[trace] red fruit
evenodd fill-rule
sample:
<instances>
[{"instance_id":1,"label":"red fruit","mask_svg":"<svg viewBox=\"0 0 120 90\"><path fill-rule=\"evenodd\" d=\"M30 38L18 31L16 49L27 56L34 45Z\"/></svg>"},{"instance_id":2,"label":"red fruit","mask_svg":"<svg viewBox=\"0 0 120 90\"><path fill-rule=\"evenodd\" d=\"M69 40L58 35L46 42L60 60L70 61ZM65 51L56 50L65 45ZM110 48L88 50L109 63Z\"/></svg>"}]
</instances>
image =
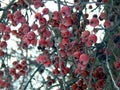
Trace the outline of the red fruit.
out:
<instances>
[{"instance_id":1,"label":"red fruit","mask_svg":"<svg viewBox=\"0 0 120 90\"><path fill-rule=\"evenodd\" d=\"M61 57L65 57L66 56L66 52L64 50L60 50Z\"/></svg>"},{"instance_id":2,"label":"red fruit","mask_svg":"<svg viewBox=\"0 0 120 90\"><path fill-rule=\"evenodd\" d=\"M14 19L20 19L22 16L21 11L16 11L14 14Z\"/></svg>"},{"instance_id":3,"label":"red fruit","mask_svg":"<svg viewBox=\"0 0 120 90\"><path fill-rule=\"evenodd\" d=\"M6 27L4 24L0 23L0 33L4 31Z\"/></svg>"},{"instance_id":4,"label":"red fruit","mask_svg":"<svg viewBox=\"0 0 120 90\"><path fill-rule=\"evenodd\" d=\"M79 58L79 62L83 65L87 65L89 61L89 56L86 54L81 54Z\"/></svg>"},{"instance_id":5,"label":"red fruit","mask_svg":"<svg viewBox=\"0 0 120 90\"><path fill-rule=\"evenodd\" d=\"M47 61L43 64L47 67L48 67L53 63L49 60Z\"/></svg>"},{"instance_id":6,"label":"red fruit","mask_svg":"<svg viewBox=\"0 0 120 90\"><path fill-rule=\"evenodd\" d=\"M6 41L1 41L0 43L0 47L1 49L5 49L7 46L7 45Z\"/></svg>"},{"instance_id":7,"label":"red fruit","mask_svg":"<svg viewBox=\"0 0 120 90\"><path fill-rule=\"evenodd\" d=\"M0 50L0 55L1 57L4 56L4 51L2 50Z\"/></svg>"},{"instance_id":8,"label":"red fruit","mask_svg":"<svg viewBox=\"0 0 120 90\"><path fill-rule=\"evenodd\" d=\"M88 5L90 6L87 8L92 9L93 8L92 5Z\"/></svg>"},{"instance_id":9,"label":"red fruit","mask_svg":"<svg viewBox=\"0 0 120 90\"><path fill-rule=\"evenodd\" d=\"M81 71L86 69L87 65L85 61L84 65L83 62L79 62L81 63L78 63L78 68L80 68L80 74L81 72Z\"/></svg>"},{"instance_id":10,"label":"red fruit","mask_svg":"<svg viewBox=\"0 0 120 90\"><path fill-rule=\"evenodd\" d=\"M75 70L75 74L80 74L81 70L78 66Z\"/></svg>"},{"instance_id":11,"label":"red fruit","mask_svg":"<svg viewBox=\"0 0 120 90\"><path fill-rule=\"evenodd\" d=\"M18 73L19 75L23 75L24 76L26 72L24 70L20 70Z\"/></svg>"},{"instance_id":12,"label":"red fruit","mask_svg":"<svg viewBox=\"0 0 120 90\"><path fill-rule=\"evenodd\" d=\"M68 27L72 25L72 19L70 17L66 17L62 19L62 24Z\"/></svg>"},{"instance_id":13,"label":"red fruit","mask_svg":"<svg viewBox=\"0 0 120 90\"><path fill-rule=\"evenodd\" d=\"M36 9L38 9L38 8L43 6L43 4L41 0L33 0L33 4Z\"/></svg>"},{"instance_id":14,"label":"red fruit","mask_svg":"<svg viewBox=\"0 0 120 90\"><path fill-rule=\"evenodd\" d=\"M54 69L53 72L53 74L57 75L61 72L57 70L59 69Z\"/></svg>"},{"instance_id":15,"label":"red fruit","mask_svg":"<svg viewBox=\"0 0 120 90\"><path fill-rule=\"evenodd\" d=\"M52 14L52 19L55 20L59 21L60 19L60 13L56 11L55 10Z\"/></svg>"},{"instance_id":16,"label":"red fruit","mask_svg":"<svg viewBox=\"0 0 120 90\"><path fill-rule=\"evenodd\" d=\"M23 24L27 23L27 22L24 16L22 16L19 21L19 22Z\"/></svg>"},{"instance_id":17,"label":"red fruit","mask_svg":"<svg viewBox=\"0 0 120 90\"><path fill-rule=\"evenodd\" d=\"M92 43L96 43L97 39L97 36L94 34L90 34L88 37L88 41L91 41Z\"/></svg>"},{"instance_id":18,"label":"red fruit","mask_svg":"<svg viewBox=\"0 0 120 90\"><path fill-rule=\"evenodd\" d=\"M24 28L23 26L23 33L26 34L29 32L29 26L25 26Z\"/></svg>"},{"instance_id":19,"label":"red fruit","mask_svg":"<svg viewBox=\"0 0 120 90\"><path fill-rule=\"evenodd\" d=\"M108 0L102 0L102 3L108 3L110 1Z\"/></svg>"},{"instance_id":20,"label":"red fruit","mask_svg":"<svg viewBox=\"0 0 120 90\"><path fill-rule=\"evenodd\" d=\"M12 63L15 67L18 63L18 61L15 61Z\"/></svg>"},{"instance_id":21,"label":"red fruit","mask_svg":"<svg viewBox=\"0 0 120 90\"><path fill-rule=\"evenodd\" d=\"M84 85L83 83L82 88L84 90L87 88L87 85L85 84Z\"/></svg>"},{"instance_id":22,"label":"red fruit","mask_svg":"<svg viewBox=\"0 0 120 90\"><path fill-rule=\"evenodd\" d=\"M62 32L62 30L67 30L67 26L63 25L65 24L61 24L60 23L59 28Z\"/></svg>"},{"instance_id":23,"label":"red fruit","mask_svg":"<svg viewBox=\"0 0 120 90\"><path fill-rule=\"evenodd\" d=\"M119 60L115 62L114 65L114 66L116 70L120 70L120 60Z\"/></svg>"},{"instance_id":24,"label":"red fruit","mask_svg":"<svg viewBox=\"0 0 120 90\"><path fill-rule=\"evenodd\" d=\"M5 82L4 87L6 88L8 88L12 85L8 82Z\"/></svg>"},{"instance_id":25,"label":"red fruit","mask_svg":"<svg viewBox=\"0 0 120 90\"><path fill-rule=\"evenodd\" d=\"M22 60L21 63L21 65L26 66L27 65L27 61L26 60Z\"/></svg>"},{"instance_id":26,"label":"red fruit","mask_svg":"<svg viewBox=\"0 0 120 90\"><path fill-rule=\"evenodd\" d=\"M31 41L30 43L34 46L38 45L37 44L37 39L36 38L32 40Z\"/></svg>"},{"instance_id":27,"label":"red fruit","mask_svg":"<svg viewBox=\"0 0 120 90\"><path fill-rule=\"evenodd\" d=\"M7 16L8 19L9 17L9 20L14 21L13 17L15 16L11 13L10 12Z\"/></svg>"},{"instance_id":28,"label":"red fruit","mask_svg":"<svg viewBox=\"0 0 120 90\"><path fill-rule=\"evenodd\" d=\"M84 14L84 18L87 19L89 16L89 14Z\"/></svg>"},{"instance_id":29,"label":"red fruit","mask_svg":"<svg viewBox=\"0 0 120 90\"><path fill-rule=\"evenodd\" d=\"M27 36L28 39L31 40L35 39L36 36L34 32L32 32L32 31L28 33Z\"/></svg>"},{"instance_id":30,"label":"red fruit","mask_svg":"<svg viewBox=\"0 0 120 90\"><path fill-rule=\"evenodd\" d=\"M36 60L38 63L43 63L43 64L48 60L48 56L46 55L39 55Z\"/></svg>"},{"instance_id":31,"label":"red fruit","mask_svg":"<svg viewBox=\"0 0 120 90\"><path fill-rule=\"evenodd\" d=\"M63 45L68 45L70 41L68 38L63 38L61 42Z\"/></svg>"},{"instance_id":32,"label":"red fruit","mask_svg":"<svg viewBox=\"0 0 120 90\"><path fill-rule=\"evenodd\" d=\"M83 7L82 5L78 5L74 7L76 8L75 9L80 11L84 8Z\"/></svg>"},{"instance_id":33,"label":"red fruit","mask_svg":"<svg viewBox=\"0 0 120 90\"><path fill-rule=\"evenodd\" d=\"M117 81L117 86L120 87L120 80L118 83Z\"/></svg>"},{"instance_id":34,"label":"red fruit","mask_svg":"<svg viewBox=\"0 0 120 90\"><path fill-rule=\"evenodd\" d=\"M35 16L35 18L40 20L42 17L41 13L36 13Z\"/></svg>"},{"instance_id":35,"label":"red fruit","mask_svg":"<svg viewBox=\"0 0 120 90\"><path fill-rule=\"evenodd\" d=\"M0 79L0 89L2 87L3 88L5 84L5 81Z\"/></svg>"},{"instance_id":36,"label":"red fruit","mask_svg":"<svg viewBox=\"0 0 120 90\"><path fill-rule=\"evenodd\" d=\"M27 43L28 46L31 42L27 37L25 39L24 37L24 42Z\"/></svg>"},{"instance_id":37,"label":"red fruit","mask_svg":"<svg viewBox=\"0 0 120 90\"><path fill-rule=\"evenodd\" d=\"M62 44L62 42L59 44L59 48L63 50L65 49L65 45Z\"/></svg>"},{"instance_id":38,"label":"red fruit","mask_svg":"<svg viewBox=\"0 0 120 90\"><path fill-rule=\"evenodd\" d=\"M11 31L10 27L6 27L4 31L4 33L10 33Z\"/></svg>"},{"instance_id":39,"label":"red fruit","mask_svg":"<svg viewBox=\"0 0 120 90\"><path fill-rule=\"evenodd\" d=\"M90 21L90 26L95 27L99 25L99 20L96 18L92 18Z\"/></svg>"},{"instance_id":40,"label":"red fruit","mask_svg":"<svg viewBox=\"0 0 120 90\"><path fill-rule=\"evenodd\" d=\"M11 68L9 71L11 75L15 75L16 73L16 68Z\"/></svg>"},{"instance_id":41,"label":"red fruit","mask_svg":"<svg viewBox=\"0 0 120 90\"><path fill-rule=\"evenodd\" d=\"M70 16L71 14L71 8L68 6L63 6L60 11L63 16Z\"/></svg>"},{"instance_id":42,"label":"red fruit","mask_svg":"<svg viewBox=\"0 0 120 90\"><path fill-rule=\"evenodd\" d=\"M37 24L33 24L31 28L34 32L36 30L38 29L38 25Z\"/></svg>"},{"instance_id":43,"label":"red fruit","mask_svg":"<svg viewBox=\"0 0 120 90\"><path fill-rule=\"evenodd\" d=\"M78 59L80 57L81 53L78 51L77 51L73 53L73 57Z\"/></svg>"},{"instance_id":44,"label":"red fruit","mask_svg":"<svg viewBox=\"0 0 120 90\"><path fill-rule=\"evenodd\" d=\"M12 30L11 32L13 35L17 35L17 31L16 30Z\"/></svg>"},{"instance_id":45,"label":"red fruit","mask_svg":"<svg viewBox=\"0 0 120 90\"><path fill-rule=\"evenodd\" d=\"M5 40L9 40L10 39L10 35L6 33L3 35L3 39Z\"/></svg>"},{"instance_id":46,"label":"red fruit","mask_svg":"<svg viewBox=\"0 0 120 90\"><path fill-rule=\"evenodd\" d=\"M23 66L21 64L17 64L16 67L16 69L21 70Z\"/></svg>"},{"instance_id":47,"label":"red fruit","mask_svg":"<svg viewBox=\"0 0 120 90\"><path fill-rule=\"evenodd\" d=\"M71 35L70 31L66 30L62 30L61 33L61 34L63 38L67 38L71 36Z\"/></svg>"},{"instance_id":48,"label":"red fruit","mask_svg":"<svg viewBox=\"0 0 120 90\"><path fill-rule=\"evenodd\" d=\"M40 39L39 41L39 45L42 46L47 46L47 41L43 39Z\"/></svg>"},{"instance_id":49,"label":"red fruit","mask_svg":"<svg viewBox=\"0 0 120 90\"><path fill-rule=\"evenodd\" d=\"M49 47L52 47L54 43L52 42L50 38L47 38L46 41L47 42Z\"/></svg>"},{"instance_id":50,"label":"red fruit","mask_svg":"<svg viewBox=\"0 0 120 90\"><path fill-rule=\"evenodd\" d=\"M51 36L51 32L49 30L45 30L43 34L43 36L47 37L45 38L49 37L48 38Z\"/></svg>"},{"instance_id":51,"label":"red fruit","mask_svg":"<svg viewBox=\"0 0 120 90\"><path fill-rule=\"evenodd\" d=\"M67 72L65 73L69 73L70 69L71 68L66 67L63 69Z\"/></svg>"},{"instance_id":52,"label":"red fruit","mask_svg":"<svg viewBox=\"0 0 120 90\"><path fill-rule=\"evenodd\" d=\"M100 66L98 67L97 67L96 71L101 72L103 72L103 68Z\"/></svg>"},{"instance_id":53,"label":"red fruit","mask_svg":"<svg viewBox=\"0 0 120 90\"><path fill-rule=\"evenodd\" d=\"M105 84L105 80L103 79L99 79L101 80L98 80L95 86L98 88L102 88Z\"/></svg>"},{"instance_id":54,"label":"red fruit","mask_svg":"<svg viewBox=\"0 0 120 90\"><path fill-rule=\"evenodd\" d=\"M42 18L40 19L39 20L39 24L42 25L46 25L47 21L46 18Z\"/></svg>"},{"instance_id":55,"label":"red fruit","mask_svg":"<svg viewBox=\"0 0 120 90\"><path fill-rule=\"evenodd\" d=\"M42 12L44 15L49 13L49 9L48 8L44 8Z\"/></svg>"},{"instance_id":56,"label":"red fruit","mask_svg":"<svg viewBox=\"0 0 120 90\"><path fill-rule=\"evenodd\" d=\"M51 80L51 76L47 76L47 80Z\"/></svg>"},{"instance_id":57,"label":"red fruit","mask_svg":"<svg viewBox=\"0 0 120 90\"><path fill-rule=\"evenodd\" d=\"M86 42L88 38L88 37L90 34L90 32L88 31L84 31L83 33L82 31L81 39L82 37L82 42Z\"/></svg>"},{"instance_id":58,"label":"red fruit","mask_svg":"<svg viewBox=\"0 0 120 90\"><path fill-rule=\"evenodd\" d=\"M25 42L24 41L21 45L21 46L23 49L27 49L28 48L28 44Z\"/></svg>"},{"instance_id":59,"label":"red fruit","mask_svg":"<svg viewBox=\"0 0 120 90\"><path fill-rule=\"evenodd\" d=\"M14 77L15 80L19 79L20 75L19 74L15 74Z\"/></svg>"},{"instance_id":60,"label":"red fruit","mask_svg":"<svg viewBox=\"0 0 120 90\"><path fill-rule=\"evenodd\" d=\"M78 86L76 83L72 85L72 90L76 90Z\"/></svg>"},{"instance_id":61,"label":"red fruit","mask_svg":"<svg viewBox=\"0 0 120 90\"><path fill-rule=\"evenodd\" d=\"M111 24L110 21L106 20L105 19L104 26L106 28L110 28Z\"/></svg>"},{"instance_id":62,"label":"red fruit","mask_svg":"<svg viewBox=\"0 0 120 90\"><path fill-rule=\"evenodd\" d=\"M0 71L0 77L3 77L4 73L3 71Z\"/></svg>"},{"instance_id":63,"label":"red fruit","mask_svg":"<svg viewBox=\"0 0 120 90\"><path fill-rule=\"evenodd\" d=\"M91 47L93 44L93 42L89 40L90 41L86 41L85 45L88 47Z\"/></svg>"},{"instance_id":64,"label":"red fruit","mask_svg":"<svg viewBox=\"0 0 120 90\"><path fill-rule=\"evenodd\" d=\"M82 79L78 81L77 84L78 86L82 86L84 82L83 81Z\"/></svg>"},{"instance_id":65,"label":"red fruit","mask_svg":"<svg viewBox=\"0 0 120 90\"><path fill-rule=\"evenodd\" d=\"M101 21L102 20L106 18L106 13L104 12L102 12L99 17Z\"/></svg>"},{"instance_id":66,"label":"red fruit","mask_svg":"<svg viewBox=\"0 0 120 90\"><path fill-rule=\"evenodd\" d=\"M81 74L83 77L87 77L89 74L89 72L87 70L83 70L82 72L81 70Z\"/></svg>"}]
</instances>

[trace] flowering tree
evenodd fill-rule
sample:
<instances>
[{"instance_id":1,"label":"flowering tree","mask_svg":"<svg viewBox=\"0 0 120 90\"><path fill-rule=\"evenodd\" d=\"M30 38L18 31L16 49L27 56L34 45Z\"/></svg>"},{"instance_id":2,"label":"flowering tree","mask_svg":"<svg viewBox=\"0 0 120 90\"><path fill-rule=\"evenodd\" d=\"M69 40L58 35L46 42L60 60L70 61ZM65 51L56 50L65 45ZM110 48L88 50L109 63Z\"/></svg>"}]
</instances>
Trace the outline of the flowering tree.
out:
<instances>
[{"instance_id":1,"label":"flowering tree","mask_svg":"<svg viewBox=\"0 0 120 90\"><path fill-rule=\"evenodd\" d=\"M0 0L1 4L0 11L2 12L0 20L0 89L5 90L120 90L120 6L119 8L120 2L119 0L74 0L73 2L58 0L12 0L8 3L3 2L5 1ZM46 4L48 2L52 2L56 3L58 10L52 12ZM103 40L101 38L101 30L104 34ZM96 13L92 15L91 12L95 12ZM5 6L2 5L5 4Z\"/></svg>"}]
</instances>

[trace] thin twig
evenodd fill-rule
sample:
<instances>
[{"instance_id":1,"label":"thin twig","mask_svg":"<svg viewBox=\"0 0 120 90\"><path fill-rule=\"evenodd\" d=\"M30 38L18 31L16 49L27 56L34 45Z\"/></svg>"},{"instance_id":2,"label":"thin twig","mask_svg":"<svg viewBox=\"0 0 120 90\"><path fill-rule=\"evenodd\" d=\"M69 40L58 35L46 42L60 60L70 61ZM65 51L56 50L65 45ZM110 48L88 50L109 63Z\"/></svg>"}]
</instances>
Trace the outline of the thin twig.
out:
<instances>
[{"instance_id":1,"label":"thin twig","mask_svg":"<svg viewBox=\"0 0 120 90\"><path fill-rule=\"evenodd\" d=\"M106 62L109 73L113 83L114 87L118 90L120 90L118 86L117 86L112 74L109 64L108 59L107 53L106 55Z\"/></svg>"},{"instance_id":2,"label":"thin twig","mask_svg":"<svg viewBox=\"0 0 120 90\"><path fill-rule=\"evenodd\" d=\"M0 19L0 21L1 23L3 19L6 18L7 12L11 7L16 0L12 0L5 8L2 15Z\"/></svg>"},{"instance_id":3,"label":"thin twig","mask_svg":"<svg viewBox=\"0 0 120 90\"><path fill-rule=\"evenodd\" d=\"M36 13L36 11L32 9L29 3L25 0L24 0L25 4L29 5L28 6L31 10L32 11L35 13Z\"/></svg>"},{"instance_id":4,"label":"thin twig","mask_svg":"<svg viewBox=\"0 0 120 90\"><path fill-rule=\"evenodd\" d=\"M42 66L42 64L39 65L39 66L31 76L31 77L25 86L24 89L25 90L27 89L27 87L36 73Z\"/></svg>"},{"instance_id":5,"label":"thin twig","mask_svg":"<svg viewBox=\"0 0 120 90\"><path fill-rule=\"evenodd\" d=\"M63 85L63 90L67 90L66 89L65 77L63 76L62 69L62 61L61 63L62 58L57 45L56 38L55 40L55 47L56 47L59 58L59 63L60 69L60 73L62 77ZM61 0L57 0L58 6L58 10L59 12L61 8L60 4L61 6L60 1ZM55 35L55 37L56 37L56 36Z\"/></svg>"},{"instance_id":6,"label":"thin twig","mask_svg":"<svg viewBox=\"0 0 120 90\"><path fill-rule=\"evenodd\" d=\"M62 76L63 86L63 90L66 90L66 86L65 79L62 72L62 61L61 63L62 58L58 48L57 42L56 35L55 36L53 32L51 32L52 37L54 37L55 44L54 42L55 46L55 48L56 48L59 59L60 72L61 76ZM48 29L49 27L52 31L52 29L48 24Z\"/></svg>"},{"instance_id":7,"label":"thin twig","mask_svg":"<svg viewBox=\"0 0 120 90\"><path fill-rule=\"evenodd\" d=\"M57 0L58 6L58 10L59 12L61 7L60 4L60 0Z\"/></svg>"}]
</instances>

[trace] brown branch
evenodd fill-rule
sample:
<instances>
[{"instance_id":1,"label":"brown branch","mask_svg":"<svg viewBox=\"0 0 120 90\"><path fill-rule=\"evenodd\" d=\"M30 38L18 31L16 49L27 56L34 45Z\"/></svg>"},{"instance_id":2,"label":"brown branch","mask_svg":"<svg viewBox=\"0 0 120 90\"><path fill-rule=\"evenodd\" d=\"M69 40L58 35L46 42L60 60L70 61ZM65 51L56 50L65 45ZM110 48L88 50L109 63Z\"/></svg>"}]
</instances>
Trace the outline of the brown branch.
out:
<instances>
[{"instance_id":1,"label":"brown branch","mask_svg":"<svg viewBox=\"0 0 120 90\"><path fill-rule=\"evenodd\" d=\"M2 15L0 19L0 22L2 22L2 20L6 18L7 14L7 12L11 7L16 0L12 0L5 8Z\"/></svg>"}]
</instances>

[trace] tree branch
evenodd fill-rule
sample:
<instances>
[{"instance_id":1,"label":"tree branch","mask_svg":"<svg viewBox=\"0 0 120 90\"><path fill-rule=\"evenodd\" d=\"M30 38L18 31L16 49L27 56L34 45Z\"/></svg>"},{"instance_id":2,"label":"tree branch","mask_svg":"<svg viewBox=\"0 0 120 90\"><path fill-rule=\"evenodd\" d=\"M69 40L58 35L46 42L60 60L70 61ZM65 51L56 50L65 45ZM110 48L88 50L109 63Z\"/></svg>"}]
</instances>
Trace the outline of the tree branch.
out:
<instances>
[{"instance_id":1,"label":"tree branch","mask_svg":"<svg viewBox=\"0 0 120 90\"><path fill-rule=\"evenodd\" d=\"M117 86L112 74L109 64L108 59L108 57L106 53L106 64L108 65L106 65L108 69L108 71L112 80L113 84L116 89L116 90L120 90L118 86Z\"/></svg>"},{"instance_id":2,"label":"tree branch","mask_svg":"<svg viewBox=\"0 0 120 90\"><path fill-rule=\"evenodd\" d=\"M27 89L27 87L36 73L42 66L42 64L39 65L39 66L31 76L31 77L25 86L24 89L25 90Z\"/></svg>"},{"instance_id":3,"label":"tree branch","mask_svg":"<svg viewBox=\"0 0 120 90\"><path fill-rule=\"evenodd\" d=\"M12 0L6 7L4 10L2 15L0 19L0 21L1 23L3 19L6 18L7 12L11 7L16 0Z\"/></svg>"}]
</instances>

